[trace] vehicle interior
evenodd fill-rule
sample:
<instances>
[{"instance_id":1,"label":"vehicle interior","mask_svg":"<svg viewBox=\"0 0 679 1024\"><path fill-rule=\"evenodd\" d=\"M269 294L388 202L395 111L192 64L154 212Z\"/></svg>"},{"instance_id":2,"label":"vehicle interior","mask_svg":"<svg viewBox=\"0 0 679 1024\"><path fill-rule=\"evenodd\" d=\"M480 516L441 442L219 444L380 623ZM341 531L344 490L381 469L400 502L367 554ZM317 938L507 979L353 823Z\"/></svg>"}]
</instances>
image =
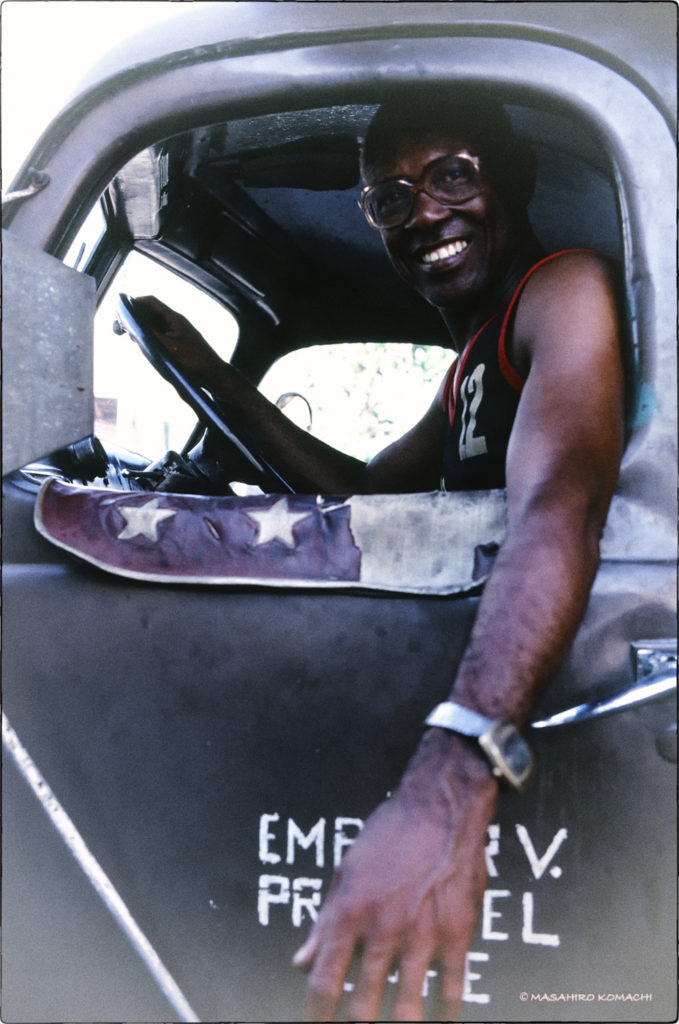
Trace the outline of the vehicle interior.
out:
<instances>
[{"instance_id":1,"label":"vehicle interior","mask_svg":"<svg viewBox=\"0 0 679 1024\"><path fill-rule=\"evenodd\" d=\"M130 252L139 254L209 296L233 317L237 335L228 357L257 386L271 367L290 352L359 342L384 363L384 345L438 352L426 382L427 405L454 355L441 316L400 281L384 253L379 234L369 228L357 203L361 186L358 161L359 145L377 104L349 104L240 117L172 136L140 152L122 168L101 196L95 218L89 218L66 259L96 280L99 300L107 293L115 302L121 289L119 273ZM610 160L591 126L563 111L515 102L507 106L516 131L529 140L537 156L537 183L529 212L536 235L548 252L570 247L594 248L620 260L622 256L620 217ZM239 473L233 447L195 401L182 392L201 422L166 459L163 452L141 450L142 459L118 451L128 471L123 478L104 457L97 440L94 460L80 472L88 479L115 478L116 486L228 494ZM335 379L325 385L357 396L353 410L335 417L351 424L363 400L354 380ZM306 387L292 377L285 392L310 405ZM119 343L111 330L111 312L102 327L111 360ZM276 490L280 481L264 472L260 482L264 490ZM338 435L329 440L351 451L352 440ZM91 445L85 445L77 457L92 460ZM139 295L134 277L124 290ZM226 422L228 439L228 409L217 413ZM375 437L373 451L387 440ZM381 376L384 370L375 362L374 374ZM144 460L153 470L142 476ZM361 458L373 452L353 451Z\"/></svg>"}]
</instances>

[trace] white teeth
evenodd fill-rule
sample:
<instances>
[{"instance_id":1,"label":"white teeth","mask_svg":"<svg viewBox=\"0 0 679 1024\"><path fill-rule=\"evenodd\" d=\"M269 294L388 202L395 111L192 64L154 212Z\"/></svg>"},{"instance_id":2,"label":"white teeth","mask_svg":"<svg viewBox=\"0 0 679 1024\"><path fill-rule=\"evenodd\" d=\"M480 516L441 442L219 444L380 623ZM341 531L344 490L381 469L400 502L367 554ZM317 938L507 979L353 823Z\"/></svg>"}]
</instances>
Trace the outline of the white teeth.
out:
<instances>
[{"instance_id":1,"label":"white teeth","mask_svg":"<svg viewBox=\"0 0 679 1024\"><path fill-rule=\"evenodd\" d=\"M460 239L427 253L423 254L421 258L425 264L431 264L437 262L442 259L458 254L466 248L468 244L466 241Z\"/></svg>"}]
</instances>

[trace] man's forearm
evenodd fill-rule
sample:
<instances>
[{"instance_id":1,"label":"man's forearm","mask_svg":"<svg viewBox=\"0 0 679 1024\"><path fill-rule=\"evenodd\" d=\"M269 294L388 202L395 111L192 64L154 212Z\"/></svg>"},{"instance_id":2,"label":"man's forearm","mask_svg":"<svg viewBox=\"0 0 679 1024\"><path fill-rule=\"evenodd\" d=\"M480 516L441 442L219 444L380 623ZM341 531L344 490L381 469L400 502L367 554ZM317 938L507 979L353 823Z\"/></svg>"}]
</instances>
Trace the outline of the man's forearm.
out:
<instances>
[{"instance_id":1,"label":"man's forearm","mask_svg":"<svg viewBox=\"0 0 679 1024\"><path fill-rule=\"evenodd\" d=\"M458 669L453 688L454 699L491 717L510 721L519 726L525 723L542 686L556 666L575 633L584 612L599 560L599 537L602 526L601 517L573 507L573 502L556 498L546 507L534 506L517 522L511 526L485 590L467 649Z\"/></svg>"},{"instance_id":2,"label":"man's forearm","mask_svg":"<svg viewBox=\"0 0 679 1024\"><path fill-rule=\"evenodd\" d=\"M283 476L298 491L344 494L361 493L369 486L366 464L335 449L297 426L229 364L221 363L210 380L208 389L225 409L229 424L237 433L239 427L256 440L259 451Z\"/></svg>"},{"instance_id":3,"label":"man's forearm","mask_svg":"<svg viewBox=\"0 0 679 1024\"><path fill-rule=\"evenodd\" d=\"M237 433L239 426L256 442L259 452L297 491L341 495L377 493L399 493L433 489L439 479L439 411L436 401L425 416L401 439L388 445L367 463L337 450L296 425L288 418L232 366L219 360L212 368L209 379L204 384L224 408L228 423Z\"/></svg>"}]
</instances>

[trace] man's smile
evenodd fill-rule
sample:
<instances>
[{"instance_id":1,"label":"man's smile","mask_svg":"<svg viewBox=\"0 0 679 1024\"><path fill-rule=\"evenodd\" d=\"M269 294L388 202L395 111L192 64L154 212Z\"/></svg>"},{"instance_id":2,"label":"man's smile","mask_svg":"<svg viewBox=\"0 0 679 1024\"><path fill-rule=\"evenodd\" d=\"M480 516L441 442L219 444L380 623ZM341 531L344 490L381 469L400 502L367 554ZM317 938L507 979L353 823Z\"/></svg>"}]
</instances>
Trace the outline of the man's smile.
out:
<instances>
[{"instance_id":1,"label":"man's smile","mask_svg":"<svg viewBox=\"0 0 679 1024\"><path fill-rule=\"evenodd\" d=\"M417 255L418 261L426 265L431 265L458 255L466 249L469 243L463 239L458 239L421 253Z\"/></svg>"}]
</instances>

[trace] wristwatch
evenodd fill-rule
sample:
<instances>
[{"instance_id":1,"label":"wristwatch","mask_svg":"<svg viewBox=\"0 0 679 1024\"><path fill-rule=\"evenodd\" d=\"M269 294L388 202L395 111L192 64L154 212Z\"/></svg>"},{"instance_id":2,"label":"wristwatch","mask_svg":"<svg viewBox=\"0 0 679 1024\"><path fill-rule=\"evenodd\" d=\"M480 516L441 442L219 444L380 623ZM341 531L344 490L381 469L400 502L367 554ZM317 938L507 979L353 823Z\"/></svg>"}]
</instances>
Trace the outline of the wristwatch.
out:
<instances>
[{"instance_id":1,"label":"wristwatch","mask_svg":"<svg viewBox=\"0 0 679 1024\"><path fill-rule=\"evenodd\" d=\"M438 727L478 739L479 744L488 760L495 776L505 779L513 788L520 792L524 791L533 772L534 762L531 750L514 726L501 720L493 720L454 702L446 701L434 708L425 721L425 725Z\"/></svg>"}]
</instances>

